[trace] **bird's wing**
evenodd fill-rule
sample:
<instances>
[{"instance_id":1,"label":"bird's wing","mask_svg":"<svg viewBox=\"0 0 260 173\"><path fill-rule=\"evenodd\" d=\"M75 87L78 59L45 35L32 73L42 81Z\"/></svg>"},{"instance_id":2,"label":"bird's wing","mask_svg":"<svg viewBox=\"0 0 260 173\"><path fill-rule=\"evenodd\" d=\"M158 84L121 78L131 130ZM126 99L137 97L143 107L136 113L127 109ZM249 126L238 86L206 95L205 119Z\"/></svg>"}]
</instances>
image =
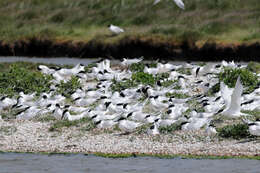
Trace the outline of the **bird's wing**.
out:
<instances>
[{"instance_id":1,"label":"bird's wing","mask_svg":"<svg viewBox=\"0 0 260 173\"><path fill-rule=\"evenodd\" d=\"M159 0L155 0L153 4L154 5L155 5L161 1Z\"/></svg>"},{"instance_id":2,"label":"bird's wing","mask_svg":"<svg viewBox=\"0 0 260 173\"><path fill-rule=\"evenodd\" d=\"M240 79L240 76L239 76L236 82L235 88L231 96L231 100L230 109L232 111L239 111L240 113L241 103L241 97L243 90L243 86Z\"/></svg>"},{"instance_id":3,"label":"bird's wing","mask_svg":"<svg viewBox=\"0 0 260 173\"><path fill-rule=\"evenodd\" d=\"M223 83L225 82L221 82L220 87L221 95L225 102L226 109L229 107L231 100L232 89L231 88L227 88L229 87Z\"/></svg>"},{"instance_id":4,"label":"bird's wing","mask_svg":"<svg viewBox=\"0 0 260 173\"><path fill-rule=\"evenodd\" d=\"M185 8L185 6L183 2L181 1L183 0L173 0L176 4L177 6L184 10Z\"/></svg>"}]
</instances>

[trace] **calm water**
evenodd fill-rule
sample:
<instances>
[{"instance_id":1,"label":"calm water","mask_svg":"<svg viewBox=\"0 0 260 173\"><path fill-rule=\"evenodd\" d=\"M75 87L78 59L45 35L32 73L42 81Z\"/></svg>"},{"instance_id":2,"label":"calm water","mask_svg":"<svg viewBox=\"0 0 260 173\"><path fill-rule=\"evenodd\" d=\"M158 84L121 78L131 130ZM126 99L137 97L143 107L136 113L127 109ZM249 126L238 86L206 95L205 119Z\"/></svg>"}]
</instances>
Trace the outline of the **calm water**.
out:
<instances>
[{"instance_id":1,"label":"calm water","mask_svg":"<svg viewBox=\"0 0 260 173\"><path fill-rule=\"evenodd\" d=\"M9 62L24 61L28 62L53 64L66 65L75 65L80 63L86 65L90 63L94 62L100 59L101 58L88 59L70 58L66 57L50 58L44 58L32 57L34 58L28 57L1 57L0 55L0 63L3 62ZM172 63L177 64L175 65L186 63L183 61L169 61ZM119 60L114 60L110 63L116 64L120 62ZM238 64L242 64L244 65L248 63L246 62L241 62ZM213 62L216 63L221 63L219 62ZM194 62L195 64L199 62ZM144 61L147 62L151 62L149 61Z\"/></svg>"},{"instance_id":2,"label":"calm water","mask_svg":"<svg viewBox=\"0 0 260 173\"><path fill-rule=\"evenodd\" d=\"M55 58L39 58L35 57L31 58L25 57L1 57L0 55L0 63L3 62L11 62L22 61L38 63L56 64L67 65L75 65L80 63L86 65L93 62L97 61L99 59L88 59L70 58L65 57Z\"/></svg>"},{"instance_id":3,"label":"calm water","mask_svg":"<svg viewBox=\"0 0 260 173\"><path fill-rule=\"evenodd\" d=\"M8 153L2 153L0 156L0 172L3 173L74 173L104 173L102 172L111 173L160 173L221 173L260 173L260 161L254 160L235 159L219 160L208 160L204 159L200 160L192 159L163 159L148 157L126 158L115 159L81 155L82 154L72 155L48 155L30 154Z\"/></svg>"}]
</instances>

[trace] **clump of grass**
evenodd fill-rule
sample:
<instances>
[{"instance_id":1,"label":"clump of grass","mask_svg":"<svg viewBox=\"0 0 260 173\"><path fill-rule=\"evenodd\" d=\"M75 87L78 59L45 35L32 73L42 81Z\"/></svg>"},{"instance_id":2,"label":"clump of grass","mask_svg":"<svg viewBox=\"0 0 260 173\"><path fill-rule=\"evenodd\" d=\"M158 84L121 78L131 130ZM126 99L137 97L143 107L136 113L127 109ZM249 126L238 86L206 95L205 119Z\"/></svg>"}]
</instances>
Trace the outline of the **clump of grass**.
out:
<instances>
[{"instance_id":1,"label":"clump of grass","mask_svg":"<svg viewBox=\"0 0 260 173\"><path fill-rule=\"evenodd\" d=\"M209 89L207 93L208 96L214 96L215 94L215 93L219 92L220 88L220 83L218 83L216 84Z\"/></svg>"},{"instance_id":2,"label":"clump of grass","mask_svg":"<svg viewBox=\"0 0 260 173\"><path fill-rule=\"evenodd\" d=\"M132 72L143 72L145 67L145 64L143 63L133 63L135 64L131 64L129 68Z\"/></svg>"},{"instance_id":3,"label":"clump of grass","mask_svg":"<svg viewBox=\"0 0 260 173\"><path fill-rule=\"evenodd\" d=\"M154 85L156 81L155 77L152 76L154 75L142 72L136 72L138 73L134 73L132 76L132 80L139 84L149 85L152 86Z\"/></svg>"},{"instance_id":4,"label":"clump of grass","mask_svg":"<svg viewBox=\"0 0 260 173\"><path fill-rule=\"evenodd\" d=\"M190 100L187 102L189 105L189 110L188 108L187 112L183 113L187 115L188 114L193 110L196 110L198 112L205 112L205 110L203 106L204 105L202 105L197 101L193 99L194 100Z\"/></svg>"},{"instance_id":5,"label":"clump of grass","mask_svg":"<svg viewBox=\"0 0 260 173\"><path fill-rule=\"evenodd\" d=\"M44 75L40 72L36 71L32 71L20 66L17 64L11 64L9 70L5 72L0 72L0 93L6 95L10 96L10 97L15 95L22 91L26 94L36 92L37 95L43 92L45 92L49 90L51 83L51 79L53 78L49 75Z\"/></svg>"},{"instance_id":6,"label":"clump of grass","mask_svg":"<svg viewBox=\"0 0 260 173\"><path fill-rule=\"evenodd\" d=\"M130 79L126 79L128 80L121 81L119 82L115 80L111 80L113 81L113 83L111 87L112 91L120 91L124 90L128 88L131 88L137 86L137 82L136 84L133 80Z\"/></svg>"},{"instance_id":7,"label":"clump of grass","mask_svg":"<svg viewBox=\"0 0 260 173\"><path fill-rule=\"evenodd\" d=\"M256 119L260 118L260 111L258 110L243 110L240 112L251 115L253 116L250 118Z\"/></svg>"},{"instance_id":8,"label":"clump of grass","mask_svg":"<svg viewBox=\"0 0 260 173\"><path fill-rule=\"evenodd\" d=\"M256 62L249 62L248 66L247 64L247 69L252 72L256 73L260 73L260 63Z\"/></svg>"},{"instance_id":9,"label":"clump of grass","mask_svg":"<svg viewBox=\"0 0 260 173\"><path fill-rule=\"evenodd\" d=\"M47 115L45 116L37 117L36 120L42 122L49 122L54 121L57 119L53 116L51 115Z\"/></svg>"},{"instance_id":10,"label":"clump of grass","mask_svg":"<svg viewBox=\"0 0 260 173\"><path fill-rule=\"evenodd\" d=\"M249 128L247 124L234 124L232 125L227 125L221 128L218 128L217 131L219 136L224 138L228 138L239 139L250 137L250 132L249 134L248 128Z\"/></svg>"},{"instance_id":11,"label":"clump of grass","mask_svg":"<svg viewBox=\"0 0 260 173\"><path fill-rule=\"evenodd\" d=\"M95 126L91 119L89 118L81 118L83 119L72 121L66 120L62 120L54 122L49 129L49 131L53 132L54 131L59 131L63 128L65 127L69 128L67 127L78 126L84 124L90 125L89 126L88 130L91 130L95 128Z\"/></svg>"},{"instance_id":12,"label":"clump of grass","mask_svg":"<svg viewBox=\"0 0 260 173\"><path fill-rule=\"evenodd\" d=\"M164 81L161 83L163 87L168 87L174 84L176 82L172 80L167 80L165 81Z\"/></svg>"},{"instance_id":13,"label":"clump of grass","mask_svg":"<svg viewBox=\"0 0 260 173\"><path fill-rule=\"evenodd\" d=\"M63 94L65 97L69 98L73 92L75 92L78 88L82 87L81 86L79 79L75 76L72 76L70 80L67 82L61 81L60 85L58 86L57 93Z\"/></svg>"},{"instance_id":14,"label":"clump of grass","mask_svg":"<svg viewBox=\"0 0 260 173\"><path fill-rule=\"evenodd\" d=\"M157 67L157 63L146 63L140 62L138 63L134 63L129 66L131 67L129 67L132 72L143 72L146 65L148 68L156 68Z\"/></svg>"},{"instance_id":15,"label":"clump of grass","mask_svg":"<svg viewBox=\"0 0 260 173\"><path fill-rule=\"evenodd\" d=\"M221 82L222 80L228 87L233 88L234 88L237 80L238 76L240 76L241 80L242 83L244 88L248 88L245 90L250 93L251 93L258 84L259 82L257 76L247 69L239 69L225 68L224 71L219 74L219 78Z\"/></svg>"},{"instance_id":16,"label":"clump of grass","mask_svg":"<svg viewBox=\"0 0 260 173\"><path fill-rule=\"evenodd\" d=\"M167 73L158 73L160 74L156 74L155 78L156 76L156 80L161 80L169 78L169 75L171 74Z\"/></svg>"},{"instance_id":17,"label":"clump of grass","mask_svg":"<svg viewBox=\"0 0 260 173\"><path fill-rule=\"evenodd\" d=\"M167 92L166 95L166 97L173 97L177 99L184 99L190 97L190 96L184 93L180 93L172 92L174 93Z\"/></svg>"},{"instance_id":18,"label":"clump of grass","mask_svg":"<svg viewBox=\"0 0 260 173\"><path fill-rule=\"evenodd\" d=\"M112 91L120 91L125 89L134 87L138 85L139 84L141 84L153 86L156 82L156 78L151 74L146 73L142 72L137 72L132 75L131 79L126 79L128 80L117 82L119 81L113 80L112 88L111 86Z\"/></svg>"},{"instance_id":19,"label":"clump of grass","mask_svg":"<svg viewBox=\"0 0 260 173\"><path fill-rule=\"evenodd\" d=\"M167 134L165 133L170 133L174 131L181 130L181 124L179 123L175 124L173 124L169 126L165 127L159 127L159 129L160 133Z\"/></svg>"},{"instance_id":20,"label":"clump of grass","mask_svg":"<svg viewBox=\"0 0 260 173\"><path fill-rule=\"evenodd\" d=\"M189 68L182 68L184 67L177 69L176 71L182 74L191 75L191 69Z\"/></svg>"},{"instance_id":21,"label":"clump of grass","mask_svg":"<svg viewBox=\"0 0 260 173\"><path fill-rule=\"evenodd\" d=\"M150 33L155 34L161 34L170 35L178 33L179 30L175 27L167 28L163 28L155 27L151 29L150 32Z\"/></svg>"}]
</instances>

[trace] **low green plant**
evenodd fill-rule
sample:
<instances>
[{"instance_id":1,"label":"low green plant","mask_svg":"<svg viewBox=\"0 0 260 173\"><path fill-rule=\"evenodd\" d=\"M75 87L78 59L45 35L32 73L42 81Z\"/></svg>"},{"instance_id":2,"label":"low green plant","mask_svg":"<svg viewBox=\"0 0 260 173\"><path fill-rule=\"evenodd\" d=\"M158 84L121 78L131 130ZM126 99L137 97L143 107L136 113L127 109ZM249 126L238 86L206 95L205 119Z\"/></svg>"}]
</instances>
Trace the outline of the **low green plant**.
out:
<instances>
[{"instance_id":1,"label":"low green plant","mask_svg":"<svg viewBox=\"0 0 260 173\"><path fill-rule=\"evenodd\" d=\"M172 80L167 80L165 81L164 81L160 84L164 87L168 87L174 84L176 82Z\"/></svg>"},{"instance_id":2,"label":"low green plant","mask_svg":"<svg viewBox=\"0 0 260 173\"><path fill-rule=\"evenodd\" d=\"M168 73L160 73L155 75L156 80L161 80L168 79L170 74Z\"/></svg>"},{"instance_id":3,"label":"low green plant","mask_svg":"<svg viewBox=\"0 0 260 173\"><path fill-rule=\"evenodd\" d=\"M61 81L61 82L58 87L57 92L57 93L62 94L66 97L69 98L73 92L75 92L78 88L82 87L81 86L79 79L75 76L72 76L70 80L67 82Z\"/></svg>"},{"instance_id":4,"label":"low green plant","mask_svg":"<svg viewBox=\"0 0 260 173\"><path fill-rule=\"evenodd\" d=\"M151 74L146 73L142 72L136 72L138 73L134 73L132 76L132 80L137 83L140 84L148 85L153 86L156 82L156 78Z\"/></svg>"},{"instance_id":5,"label":"low green plant","mask_svg":"<svg viewBox=\"0 0 260 173\"><path fill-rule=\"evenodd\" d=\"M186 116L188 112L189 114L192 110L196 110L196 112L205 112L205 110L202 104L201 104L197 101L195 99L191 99L186 102L189 104L189 109L187 111Z\"/></svg>"},{"instance_id":6,"label":"low green plant","mask_svg":"<svg viewBox=\"0 0 260 173\"><path fill-rule=\"evenodd\" d=\"M36 71L32 71L20 66L16 64L11 64L9 70L5 72L0 72L0 93L4 95L13 96L19 93L19 92L23 92L26 94L36 92L37 95L41 94L40 93L48 91L50 89L51 81L52 77L49 75L44 75L40 72Z\"/></svg>"},{"instance_id":7,"label":"low green plant","mask_svg":"<svg viewBox=\"0 0 260 173\"><path fill-rule=\"evenodd\" d=\"M238 76L240 76L241 80L242 83L244 88L246 88L246 92L247 92L251 93L258 84L259 83L258 78L257 76L247 69L246 68L242 69L240 69L234 68L236 69L229 68L225 68L224 71L219 74L219 78L221 82L222 80L228 87L233 88L234 88L237 80Z\"/></svg>"},{"instance_id":8,"label":"low green plant","mask_svg":"<svg viewBox=\"0 0 260 173\"><path fill-rule=\"evenodd\" d=\"M207 93L208 96L214 96L215 94L215 93L219 92L220 88L220 83L215 84L214 86L210 87Z\"/></svg>"},{"instance_id":9,"label":"low green plant","mask_svg":"<svg viewBox=\"0 0 260 173\"><path fill-rule=\"evenodd\" d=\"M131 88L137 86L137 83L130 79L126 79L128 80L120 81L121 82L114 80L112 80L113 83L111 87L111 90L115 92L116 91L120 91L124 90L128 88Z\"/></svg>"},{"instance_id":10,"label":"low green plant","mask_svg":"<svg viewBox=\"0 0 260 173\"><path fill-rule=\"evenodd\" d=\"M221 128L217 128L218 135L221 137L226 138L240 139L250 137L250 132L249 134L248 128L249 128L247 124L235 124L231 125L227 125Z\"/></svg>"},{"instance_id":11,"label":"low green plant","mask_svg":"<svg viewBox=\"0 0 260 173\"><path fill-rule=\"evenodd\" d=\"M37 121L44 122L49 122L54 121L57 119L53 116L51 115L47 115L45 116L41 116L36 118Z\"/></svg>"},{"instance_id":12,"label":"low green plant","mask_svg":"<svg viewBox=\"0 0 260 173\"><path fill-rule=\"evenodd\" d=\"M148 63L140 62L138 63L134 63L130 65L129 69L133 72L143 72L146 65L148 68L156 68L157 67L157 63Z\"/></svg>"},{"instance_id":13,"label":"low green plant","mask_svg":"<svg viewBox=\"0 0 260 173\"><path fill-rule=\"evenodd\" d=\"M88 130L90 130L94 128L95 128L95 126L91 119L89 118L81 118L83 119L72 121L66 120L62 120L54 122L51 126L50 125L49 131L60 131L63 127L67 127L68 129L68 127L77 126L84 124L89 125Z\"/></svg>"},{"instance_id":14,"label":"low green plant","mask_svg":"<svg viewBox=\"0 0 260 173\"><path fill-rule=\"evenodd\" d=\"M166 97L173 97L177 99L184 99L190 97L190 96L184 93L180 93L172 92L174 93L167 92L166 95Z\"/></svg>"},{"instance_id":15,"label":"low green plant","mask_svg":"<svg viewBox=\"0 0 260 173\"><path fill-rule=\"evenodd\" d=\"M191 69L190 68L186 68L182 67L182 68L177 69L177 73L178 72L182 74L191 75Z\"/></svg>"},{"instance_id":16,"label":"low green plant","mask_svg":"<svg viewBox=\"0 0 260 173\"><path fill-rule=\"evenodd\" d=\"M130 65L129 69L133 72L143 72L145 67L145 64L141 62L139 63L134 63Z\"/></svg>"},{"instance_id":17,"label":"low green plant","mask_svg":"<svg viewBox=\"0 0 260 173\"><path fill-rule=\"evenodd\" d=\"M177 130L181 130L181 124L180 123L174 124L176 123L173 124L169 126L163 127L159 127L160 134L161 133L165 133L163 134L170 133Z\"/></svg>"},{"instance_id":18,"label":"low green plant","mask_svg":"<svg viewBox=\"0 0 260 173\"><path fill-rule=\"evenodd\" d=\"M249 62L247 66L247 69L252 72L256 73L260 73L260 63L256 62Z\"/></svg>"},{"instance_id":19,"label":"low green plant","mask_svg":"<svg viewBox=\"0 0 260 173\"><path fill-rule=\"evenodd\" d=\"M260 111L258 110L243 110L240 112L251 115L253 116L250 118L256 119L260 118Z\"/></svg>"}]
</instances>

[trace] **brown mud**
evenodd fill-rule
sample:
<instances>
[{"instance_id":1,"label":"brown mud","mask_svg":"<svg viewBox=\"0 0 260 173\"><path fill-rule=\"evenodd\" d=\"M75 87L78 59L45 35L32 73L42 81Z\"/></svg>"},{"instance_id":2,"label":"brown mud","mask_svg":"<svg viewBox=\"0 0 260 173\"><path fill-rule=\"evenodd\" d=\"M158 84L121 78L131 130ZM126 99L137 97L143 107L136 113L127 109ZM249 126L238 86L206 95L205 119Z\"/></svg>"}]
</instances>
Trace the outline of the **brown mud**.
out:
<instances>
[{"instance_id":1,"label":"brown mud","mask_svg":"<svg viewBox=\"0 0 260 173\"><path fill-rule=\"evenodd\" d=\"M219 44L212 42L207 42L200 46L197 46L195 42L189 41L184 41L180 43L176 43L172 41L157 41L156 39L150 38L126 37L115 43L107 43L99 41L80 42L70 41L56 41L48 39L34 38L16 41L12 43L5 43L4 41L0 41L0 56L6 56L53 57L67 57L90 58L95 58L99 57L119 59L124 58L134 58L142 56L148 60L157 59L178 60L182 61L186 60L193 61L217 61L221 60L250 61L260 61L260 44L259 42L248 44Z\"/></svg>"}]
</instances>

